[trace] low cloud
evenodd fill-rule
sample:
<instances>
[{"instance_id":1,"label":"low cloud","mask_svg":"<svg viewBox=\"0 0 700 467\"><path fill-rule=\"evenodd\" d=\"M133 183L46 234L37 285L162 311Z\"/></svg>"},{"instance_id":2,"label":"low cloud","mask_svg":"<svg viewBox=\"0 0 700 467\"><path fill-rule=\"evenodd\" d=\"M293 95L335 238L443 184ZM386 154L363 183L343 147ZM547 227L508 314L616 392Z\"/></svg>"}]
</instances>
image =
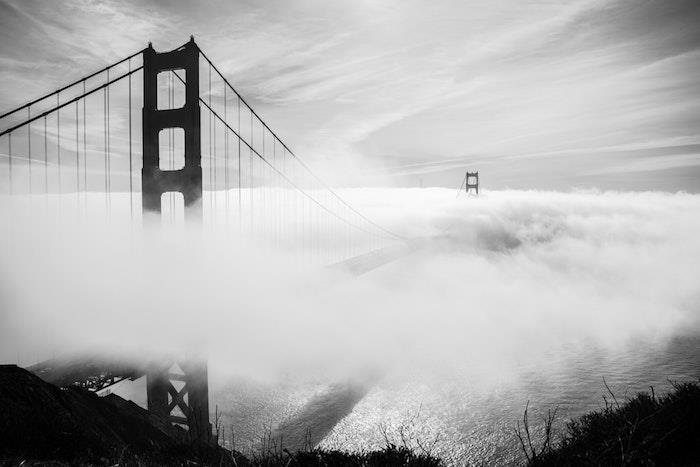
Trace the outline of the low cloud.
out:
<instances>
[{"instance_id":1,"label":"low cloud","mask_svg":"<svg viewBox=\"0 0 700 467\"><path fill-rule=\"evenodd\" d=\"M568 193L509 191L487 193L478 198L456 198L453 191L441 189L351 189L342 194L375 220L410 239L415 248L407 256L358 278L300 266L294 253L268 249L222 226L214 233L202 229L169 231L157 226L143 230L118 221L120 202L113 201L114 217L109 226L100 218L72 218L70 203L63 203L60 217L46 202L1 204L7 227L2 230L1 360L29 363L69 349L165 350L207 347L214 372L269 378L291 370L328 371L340 375L362 368L384 368L410 361L412 365L468 364L488 368L511 368L522 360L535 361L560 346L593 344L616 349L637 338L662 341L679 332L697 332L700 291L694 272L700 252L700 196L658 193ZM487 357L471 359L485 348L491 349Z\"/></svg>"}]
</instances>

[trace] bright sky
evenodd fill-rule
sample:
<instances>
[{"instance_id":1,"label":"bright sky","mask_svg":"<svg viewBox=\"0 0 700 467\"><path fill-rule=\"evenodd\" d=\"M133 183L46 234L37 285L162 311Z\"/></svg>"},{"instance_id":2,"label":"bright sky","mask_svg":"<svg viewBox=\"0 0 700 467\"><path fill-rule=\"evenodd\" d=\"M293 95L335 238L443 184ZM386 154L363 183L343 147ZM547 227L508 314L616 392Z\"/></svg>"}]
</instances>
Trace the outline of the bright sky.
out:
<instances>
[{"instance_id":1,"label":"bright sky","mask_svg":"<svg viewBox=\"0 0 700 467\"><path fill-rule=\"evenodd\" d=\"M436 186L458 187L465 169L479 170L485 188L570 189L584 187L626 190L700 191L700 4L697 0L599 0L311 1L229 1L194 2L187 0L0 0L0 109L6 110L144 47L151 40L157 50L169 50L187 41L190 33L276 132L298 153L328 178L361 185Z\"/></svg>"}]
</instances>

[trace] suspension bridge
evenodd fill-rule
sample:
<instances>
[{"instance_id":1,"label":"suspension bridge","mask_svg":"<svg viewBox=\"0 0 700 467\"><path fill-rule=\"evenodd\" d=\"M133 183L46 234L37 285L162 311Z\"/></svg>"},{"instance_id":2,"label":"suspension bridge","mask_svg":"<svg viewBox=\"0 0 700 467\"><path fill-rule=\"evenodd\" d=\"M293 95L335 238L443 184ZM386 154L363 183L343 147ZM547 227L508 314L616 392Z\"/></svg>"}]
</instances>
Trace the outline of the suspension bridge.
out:
<instances>
[{"instance_id":1,"label":"suspension bridge","mask_svg":"<svg viewBox=\"0 0 700 467\"><path fill-rule=\"evenodd\" d=\"M182 222L229 226L270 246L293 252L299 261L315 266L343 265L358 274L391 260L403 239L364 216L319 178L271 129L192 39L183 46L169 52L157 53L152 45L67 85L0 115L0 191L13 197L44 198L56 209L68 203L84 215L118 219L142 225L154 218L165 224ZM193 438L210 439L207 365L205 359L170 357L133 362L99 360L84 362L72 369L58 368L56 361L35 365L34 372L59 385L78 383L91 390L100 391L119 381L147 376L147 410L187 429Z\"/></svg>"}]
</instances>

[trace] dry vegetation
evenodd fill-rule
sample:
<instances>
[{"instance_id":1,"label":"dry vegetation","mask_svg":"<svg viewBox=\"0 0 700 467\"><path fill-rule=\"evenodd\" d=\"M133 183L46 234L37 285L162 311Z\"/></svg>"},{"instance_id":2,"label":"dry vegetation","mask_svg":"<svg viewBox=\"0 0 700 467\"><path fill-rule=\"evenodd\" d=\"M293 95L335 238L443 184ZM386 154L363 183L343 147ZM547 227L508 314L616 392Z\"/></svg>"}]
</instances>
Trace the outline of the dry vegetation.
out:
<instances>
[{"instance_id":1,"label":"dry vegetation","mask_svg":"<svg viewBox=\"0 0 700 467\"><path fill-rule=\"evenodd\" d=\"M589 413L568 423L565 432L556 442L552 429L555 413L550 411L544 421L544 435L536 444L532 439L526 407L522 422L517 424L516 432L528 466L534 466L662 465L700 465L700 385L696 382L675 383L673 392L661 397L656 396L652 388L650 393L641 393L621 403L607 386L609 397L604 397L605 406L602 410Z\"/></svg>"}]
</instances>

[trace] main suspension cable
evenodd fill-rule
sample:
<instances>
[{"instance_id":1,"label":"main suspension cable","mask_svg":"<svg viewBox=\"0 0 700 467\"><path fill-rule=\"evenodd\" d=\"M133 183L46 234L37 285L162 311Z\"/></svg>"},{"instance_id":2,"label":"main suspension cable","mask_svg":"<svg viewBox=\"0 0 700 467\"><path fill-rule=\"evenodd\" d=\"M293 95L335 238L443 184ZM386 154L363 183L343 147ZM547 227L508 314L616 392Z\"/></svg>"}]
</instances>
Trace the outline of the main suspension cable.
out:
<instances>
[{"instance_id":1,"label":"main suspension cable","mask_svg":"<svg viewBox=\"0 0 700 467\"><path fill-rule=\"evenodd\" d=\"M135 57L138 55L143 53L146 49L144 48L121 60L99 70L87 76L77 80L57 90L51 92L13 109L4 113L5 114L0 115L0 120L19 111L25 108L30 107L52 96L60 93L82 82L83 84L88 80Z\"/></svg>"}]
</instances>

